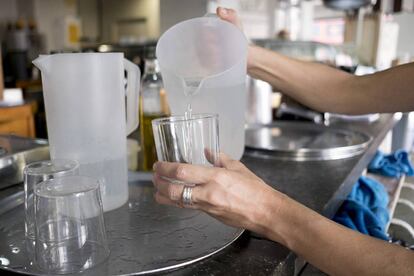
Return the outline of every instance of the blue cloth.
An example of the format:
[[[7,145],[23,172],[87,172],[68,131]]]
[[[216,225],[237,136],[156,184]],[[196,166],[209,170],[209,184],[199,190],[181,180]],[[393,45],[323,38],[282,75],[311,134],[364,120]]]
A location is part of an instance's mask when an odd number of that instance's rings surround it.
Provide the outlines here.
[[[368,235],[384,240],[388,240],[388,237],[385,231],[385,228],[389,220],[389,215],[387,207],[388,203],[388,195],[383,185],[375,180],[367,177],[361,176],[358,181],[354,186],[352,191],[342,205],[336,214],[333,220],[347,227]]]
[[[382,152],[378,151],[368,166],[368,171],[373,173],[377,173],[386,176],[399,178],[403,174],[410,176],[414,176],[414,170],[409,158],[409,154],[403,150],[398,150],[393,153],[385,156]]]

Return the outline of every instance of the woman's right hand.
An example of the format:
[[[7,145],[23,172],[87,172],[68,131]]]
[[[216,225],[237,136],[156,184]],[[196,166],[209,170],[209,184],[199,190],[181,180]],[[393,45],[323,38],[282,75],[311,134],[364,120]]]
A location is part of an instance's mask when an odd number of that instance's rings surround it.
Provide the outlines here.
[[[236,11],[235,10],[221,7],[218,7],[216,11],[217,14],[221,19],[233,24],[243,31],[242,24],[240,20]]]
[[[217,14],[219,18],[233,24],[237,27],[242,31],[243,31],[243,29],[241,21],[236,11],[235,10],[221,7],[218,7],[216,11]],[[248,47],[247,69],[249,71],[253,66],[254,59],[255,55],[255,48],[259,48],[258,47],[251,44]]]

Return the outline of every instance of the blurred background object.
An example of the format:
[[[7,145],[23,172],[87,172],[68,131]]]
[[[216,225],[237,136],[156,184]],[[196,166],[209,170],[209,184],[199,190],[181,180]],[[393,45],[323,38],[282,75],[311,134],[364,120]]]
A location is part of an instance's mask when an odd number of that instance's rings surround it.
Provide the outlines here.
[[[324,0],[201,0],[197,1],[187,0],[81,0],[0,0],[0,37],[4,44],[6,40],[6,31],[10,31],[9,45],[14,49],[24,50],[29,45],[40,44],[24,37],[23,33],[42,34],[44,51],[48,54],[52,51],[79,50],[96,47],[100,44],[139,45],[158,38],[166,29],[181,21],[215,11],[217,5],[236,9],[239,13],[247,36],[251,39],[268,39],[314,41],[338,45],[355,40],[356,31],[350,31],[362,22],[368,25],[359,29],[367,28],[376,33],[379,28],[391,29],[395,27],[373,26],[377,24],[386,26],[390,24],[380,22],[393,22],[398,24],[403,37],[398,37],[397,52],[409,52],[413,56],[412,36],[408,36],[413,18],[414,5],[412,0],[393,0],[389,1],[379,0]],[[368,33],[364,38],[370,38]],[[374,20],[378,23],[369,23]],[[30,60],[33,54],[29,54]]]
[[[2,58],[1,43],[0,46],[0,100],[4,99],[3,98],[4,83],[3,72],[3,65]]]
[[[338,10],[343,10],[347,11],[352,10],[356,10],[362,7],[364,7],[370,5],[375,4],[376,0],[324,0],[323,2],[327,7]]]
[[[260,80],[254,79],[248,76],[247,79],[247,101],[248,103],[246,113],[246,124],[267,124],[271,123],[273,119],[272,110],[272,95],[273,93],[271,85],[268,83]]]
[[[2,85],[8,88],[21,88],[24,103],[32,106],[35,133],[37,137],[47,138],[45,115],[42,89],[39,71],[31,65],[31,61],[40,54],[68,52],[123,52],[126,58],[136,63],[144,74],[146,65],[156,62],[155,55],[149,56],[160,35],[173,25],[184,20],[214,12],[218,6],[233,8],[239,13],[245,34],[252,42],[267,48],[298,59],[323,63],[357,75],[368,74],[397,65],[412,61],[414,56],[414,37],[411,32],[414,21],[414,0],[196,0],[5,0],[0,0],[0,37],[4,77],[0,85],[0,98]],[[325,123],[334,118],[337,114],[324,114],[305,107],[286,97],[267,83],[247,77],[248,93],[246,116],[246,124],[269,123],[275,120],[300,120]],[[139,131],[129,137],[140,143],[145,143]],[[167,104],[161,88],[160,93],[162,109],[168,110]],[[397,131],[399,136],[406,137],[401,132],[408,132],[408,124]],[[139,167],[145,158],[138,158]],[[143,146],[140,154],[146,151]]]

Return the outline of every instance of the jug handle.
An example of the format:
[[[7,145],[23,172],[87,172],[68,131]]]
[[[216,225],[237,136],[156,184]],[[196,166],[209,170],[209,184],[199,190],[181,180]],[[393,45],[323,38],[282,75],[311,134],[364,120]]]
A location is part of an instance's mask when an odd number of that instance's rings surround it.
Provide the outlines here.
[[[127,77],[126,100],[126,130],[128,135],[134,131],[138,127],[139,121],[138,115],[140,86],[140,71],[139,67],[130,61],[124,58],[124,67],[127,72]]]

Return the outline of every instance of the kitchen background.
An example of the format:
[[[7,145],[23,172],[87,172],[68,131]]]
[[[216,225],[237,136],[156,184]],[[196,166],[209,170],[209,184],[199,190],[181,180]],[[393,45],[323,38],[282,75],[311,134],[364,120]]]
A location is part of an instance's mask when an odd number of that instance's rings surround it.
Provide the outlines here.
[[[339,0],[312,0],[308,1],[294,0],[216,0],[0,0],[0,34],[3,75],[0,73],[0,95],[2,99],[0,110],[0,133],[12,133],[30,137],[47,138],[47,134],[40,77],[40,73],[30,62],[40,54],[65,52],[112,51],[123,51],[126,57],[141,67],[141,72],[145,73],[145,59],[153,59],[157,38],[171,26],[183,20],[215,12],[217,6],[231,7],[239,12],[246,36],[257,44],[297,58],[322,62],[356,74],[364,74],[413,60],[414,54],[414,37],[412,30],[414,23],[414,0],[354,0],[349,2],[352,6],[341,6]],[[277,119],[297,119],[325,123],[332,115],[314,112],[284,97],[264,82],[249,79],[249,96],[246,117],[247,123],[267,123]],[[411,149],[412,140],[410,118],[407,114],[398,136],[393,142]],[[138,131],[129,138],[140,140]],[[140,148],[135,142],[133,148]]]
[[[318,0],[307,1],[293,0],[286,1],[276,0],[180,0],[25,0],[0,0],[0,39],[5,43],[8,28],[22,28],[35,27],[44,37],[44,50],[48,52],[55,50],[74,49],[78,50],[91,45],[103,43],[138,44],[158,38],[166,29],[183,20],[213,12],[218,5],[234,8],[239,11],[246,35],[251,39],[266,38],[275,38],[284,30],[289,30],[289,40],[318,41],[337,45],[356,42],[352,32],[359,13],[364,17],[365,26],[362,31],[365,46],[374,39],[376,30],[373,26],[382,24],[381,28],[383,32],[394,33],[396,46],[395,56],[414,55],[414,37],[410,28],[414,23],[413,0],[399,0],[377,1],[374,7],[370,6],[356,10],[343,11],[331,9]],[[326,5],[336,0],[325,0]],[[394,32],[389,29],[399,29]],[[382,17],[374,20],[373,17]]]
[[[37,55],[70,52],[123,52],[126,57],[141,68],[140,127],[128,137],[128,167],[134,171],[151,171],[156,157],[151,128],[151,119],[170,114],[155,53],[155,46],[161,34],[177,22],[215,12],[217,6],[231,7],[239,12],[246,36],[254,43],[275,51],[300,59],[324,63],[357,75],[367,74],[414,60],[414,0],[135,0],[0,0],[0,222],[7,226],[0,231],[13,231],[3,235],[0,268],[5,268],[5,252],[12,256],[10,268],[20,271],[32,268],[15,262],[17,256],[26,256],[24,250],[18,255],[16,243],[10,244],[8,239],[23,242],[22,231],[14,231],[13,227],[23,219],[23,167],[33,161],[49,159],[45,110],[40,72],[31,62]],[[386,154],[401,148],[412,154],[414,133],[414,117],[409,114],[372,114],[356,116],[318,112],[301,105],[286,97],[267,83],[247,77],[248,96],[245,116],[246,125],[258,123],[296,129],[293,123],[272,121],[291,120],[314,122],[305,128],[298,123],[299,135],[275,128],[262,132],[265,144],[273,137],[280,138],[282,151],[275,150],[275,156],[288,148],[292,149],[291,160],[269,158],[268,152],[258,154],[261,145],[250,145],[250,155],[245,155],[242,161],[274,188],[328,217],[332,217],[359,177],[363,173],[378,147]],[[186,245],[193,245],[192,249],[218,248],[227,237],[217,224],[200,216],[193,216],[202,231],[194,231],[189,227],[187,232],[175,231],[190,221],[187,215],[181,216],[159,205],[152,205],[151,175],[129,172],[131,192],[129,203],[105,219],[111,245],[120,245],[114,249],[108,267],[116,272],[129,273],[174,265],[188,259],[186,254],[177,259],[177,252],[195,253]],[[247,233],[223,253],[177,272],[188,275],[197,273],[224,274],[230,271],[241,274],[263,274],[305,264],[292,258],[289,250],[274,242]],[[329,134],[330,126],[339,130],[339,138],[350,144],[352,158],[337,155],[339,146],[328,143],[319,155],[303,154],[302,145],[323,141],[323,134]],[[389,211],[398,213],[397,203],[405,178],[400,177],[389,180],[382,179],[390,195]],[[410,238],[391,236],[410,245],[414,244],[414,230],[411,226]],[[408,178],[406,189],[414,196],[414,179]],[[166,235],[157,229],[168,216]],[[406,205],[411,207],[409,217],[412,222],[412,199]],[[92,101],[91,107],[99,104],[99,100]],[[108,107],[107,117],[113,115]],[[105,124],[106,130],[113,130]]]

